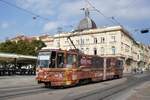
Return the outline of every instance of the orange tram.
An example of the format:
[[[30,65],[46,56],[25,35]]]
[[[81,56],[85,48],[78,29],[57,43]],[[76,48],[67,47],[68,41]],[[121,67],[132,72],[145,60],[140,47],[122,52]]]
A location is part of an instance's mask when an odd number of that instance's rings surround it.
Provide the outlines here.
[[[68,50],[52,49],[42,50],[39,52],[37,64],[36,75],[36,79],[38,83],[44,83],[46,87],[47,86],[70,86],[75,85],[81,83],[94,82],[112,79],[121,78],[123,74],[123,61],[118,58],[108,57],[102,57],[91,55],[87,55],[82,53],[77,50]]]

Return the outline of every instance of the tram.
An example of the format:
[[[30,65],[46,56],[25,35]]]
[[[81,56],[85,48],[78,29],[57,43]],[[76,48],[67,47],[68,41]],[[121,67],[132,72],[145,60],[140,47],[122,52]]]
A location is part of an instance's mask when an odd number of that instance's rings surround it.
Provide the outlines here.
[[[46,49],[40,51],[38,56],[36,74],[36,79],[38,83],[44,83],[45,86],[70,86],[82,83],[93,82],[101,81],[106,80],[112,79],[121,78],[123,74],[123,61],[120,59],[116,57],[102,57],[94,55],[87,55],[83,53],[76,49],[71,50],[51,49]]]

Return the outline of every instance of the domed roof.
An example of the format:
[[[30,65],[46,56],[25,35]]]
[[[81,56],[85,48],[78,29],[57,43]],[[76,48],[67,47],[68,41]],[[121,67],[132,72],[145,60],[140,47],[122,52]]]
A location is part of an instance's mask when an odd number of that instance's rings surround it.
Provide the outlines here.
[[[89,29],[93,29],[97,28],[96,24],[95,23],[91,18],[87,17],[85,17],[85,18],[81,20],[77,28],[77,30],[81,31],[84,30]]]
[[[90,12],[89,14],[89,9],[87,8],[82,9],[85,10],[85,18],[80,21],[79,25],[78,25],[76,30],[79,31],[90,29],[94,29],[97,28],[96,24],[95,23],[89,16]]]

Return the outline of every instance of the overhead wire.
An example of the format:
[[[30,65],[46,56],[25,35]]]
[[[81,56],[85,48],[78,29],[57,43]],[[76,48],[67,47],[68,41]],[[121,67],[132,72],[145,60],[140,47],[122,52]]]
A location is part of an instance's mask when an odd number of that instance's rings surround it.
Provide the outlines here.
[[[108,17],[98,9],[97,8],[93,6],[91,2],[88,1],[90,0],[86,0],[86,1],[93,9],[94,10],[96,11],[101,15],[108,21],[112,23],[113,24],[119,24],[117,23],[116,22],[115,20],[115,22],[111,20],[110,21],[110,17]]]
[[[33,19],[40,18],[47,21],[49,21],[51,20],[47,18],[35,13],[23,8],[18,6],[14,4],[4,0],[0,0],[0,2],[1,2],[10,6],[17,9],[27,13],[34,16]]]
[[[47,21],[52,21],[48,18],[47,18],[35,13],[23,8],[18,6],[14,4],[4,0],[0,0],[0,2],[1,2],[10,6],[24,12],[29,14],[32,15],[33,15],[33,19],[39,18],[44,20]],[[66,27],[70,26],[68,27],[74,27],[71,25],[66,25],[62,26],[64,27],[68,26]]]

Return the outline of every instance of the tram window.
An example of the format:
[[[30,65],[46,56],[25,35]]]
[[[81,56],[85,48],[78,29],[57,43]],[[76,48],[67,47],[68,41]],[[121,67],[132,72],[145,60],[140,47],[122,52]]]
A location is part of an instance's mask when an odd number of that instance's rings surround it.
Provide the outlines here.
[[[111,67],[111,59],[108,58],[106,62],[106,67],[108,67],[106,68]]]
[[[50,61],[49,67],[51,68],[55,68],[55,67],[56,63],[55,65],[56,61],[56,52],[54,51],[52,51]]]
[[[42,67],[48,67],[49,60],[50,56],[48,55],[39,55],[38,57],[37,66]]]
[[[92,62],[92,66],[96,68],[100,68],[103,67],[103,59],[98,57],[93,57]]]
[[[77,56],[74,54],[68,54],[67,57],[67,66],[65,67],[73,67],[71,66],[75,64],[76,65],[77,60]]]
[[[99,66],[102,68],[104,65],[104,60],[105,59],[101,58],[99,60]]]
[[[117,60],[116,65],[116,67],[122,67],[123,65],[123,61],[119,60]]]
[[[58,68],[63,68],[64,62],[64,54],[62,53],[58,53],[57,56],[57,64]]]

